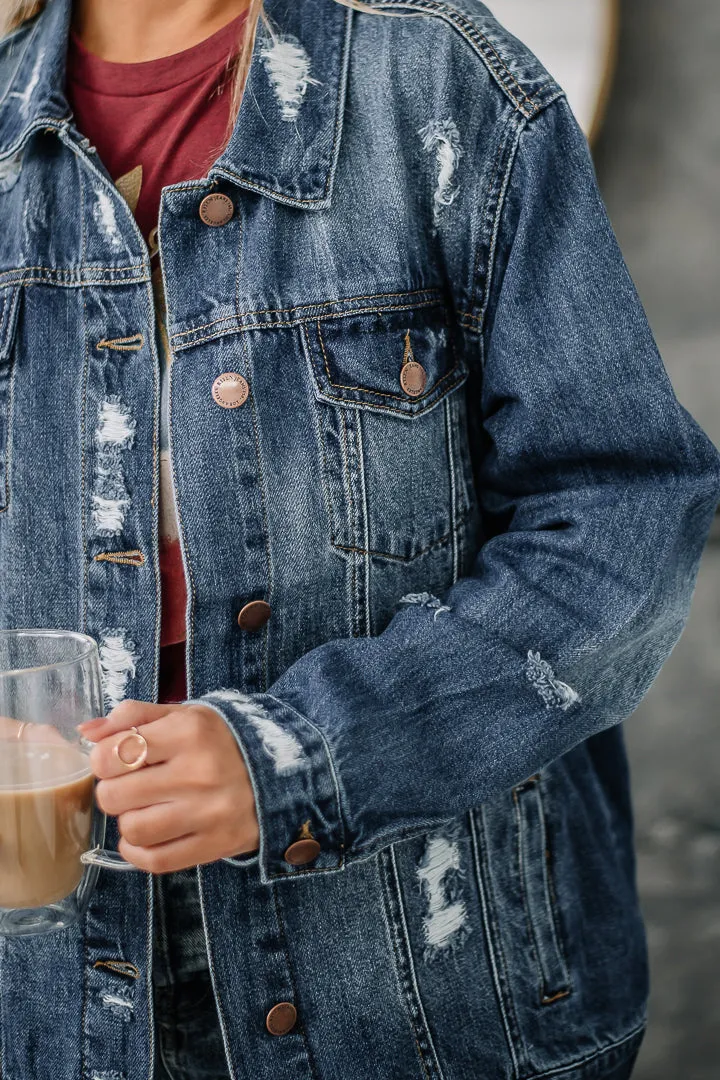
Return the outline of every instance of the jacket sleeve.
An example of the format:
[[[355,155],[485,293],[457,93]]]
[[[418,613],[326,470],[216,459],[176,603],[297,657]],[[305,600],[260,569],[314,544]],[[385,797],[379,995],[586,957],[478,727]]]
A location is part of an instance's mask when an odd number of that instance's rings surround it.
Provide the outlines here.
[[[677,640],[687,616],[698,565],[720,492],[719,460],[715,449],[675,397],[598,192],[587,143],[563,97],[525,125],[518,144],[497,229],[493,283],[477,360],[483,363],[482,391],[469,407],[480,412],[487,448],[475,465],[479,496],[492,534],[479,551],[472,575],[458,580],[444,596],[401,607],[380,636],[328,642],[302,656],[263,694],[245,695],[225,689],[194,699],[218,710],[232,729],[248,766],[257,799],[261,838],[258,855],[261,879],[334,871],[400,839],[436,826],[520,782],[580,742],[627,717],[639,703]],[[284,858],[289,844],[312,836],[321,847],[314,861],[295,866]]]

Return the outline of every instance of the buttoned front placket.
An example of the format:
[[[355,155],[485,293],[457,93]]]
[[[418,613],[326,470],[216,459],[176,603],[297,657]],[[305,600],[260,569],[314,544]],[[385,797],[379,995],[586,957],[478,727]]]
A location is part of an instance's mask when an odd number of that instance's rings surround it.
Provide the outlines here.
[[[82,294],[85,346],[82,423],[81,500],[82,543],[86,557],[81,628],[98,641],[106,712],[127,698],[153,701],[156,697],[159,637],[158,494],[159,363],[154,334],[154,311],[147,250],[127,204],[113,185],[87,141],[68,128],[61,137],[77,156],[86,271]],[[102,1076],[115,1069],[124,1075],[150,1076],[152,1008],[151,1004],[152,894],[149,874],[100,871],[84,925],[83,1075]],[[108,818],[106,846],[116,848],[120,837],[116,818]]]
[[[170,370],[168,423],[176,509],[188,591],[187,628],[188,693],[204,693],[220,684],[252,691],[266,687],[267,622],[270,615],[271,577],[251,351],[242,334],[219,334],[201,345],[173,354]],[[312,1077],[302,1018],[289,965],[281,916],[270,891],[258,879],[255,859],[249,859],[242,871],[221,861],[198,868],[198,879],[214,994],[232,1077],[283,1075]],[[223,313],[237,311],[237,282],[243,254],[243,195],[229,185],[223,190],[207,181],[169,187],[163,190],[158,236],[169,325],[223,326]],[[225,931],[218,933],[219,912]]]
[[[260,455],[250,353],[242,335],[219,336],[201,346],[174,354],[170,368],[168,425],[176,511],[188,592],[187,627],[188,697],[225,684],[251,690],[264,688],[267,676],[265,626],[270,609],[270,571]],[[164,189],[161,204],[159,242],[169,324],[217,325],[221,331],[224,311],[236,311],[237,285],[243,246],[243,216],[239,193],[202,180]]]

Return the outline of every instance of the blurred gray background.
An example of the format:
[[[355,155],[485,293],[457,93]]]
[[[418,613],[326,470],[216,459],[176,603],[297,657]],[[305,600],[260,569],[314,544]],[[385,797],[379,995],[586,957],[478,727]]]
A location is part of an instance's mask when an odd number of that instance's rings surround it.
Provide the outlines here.
[[[679,398],[720,445],[720,81],[720,0],[625,0],[621,4],[620,38],[616,74],[604,126],[595,145],[596,167],[610,215]],[[649,933],[653,982],[650,1026],[633,1080],[720,1080],[720,732],[718,728],[720,617],[720,528],[716,528],[705,553],[688,628],[643,704],[625,726],[633,770],[639,881]]]

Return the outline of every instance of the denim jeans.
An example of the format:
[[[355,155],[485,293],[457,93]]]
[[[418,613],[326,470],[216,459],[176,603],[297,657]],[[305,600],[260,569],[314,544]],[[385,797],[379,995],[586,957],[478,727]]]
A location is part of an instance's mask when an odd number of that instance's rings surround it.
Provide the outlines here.
[[[155,896],[155,943],[153,973],[155,1028],[155,1080],[228,1080],[228,1071],[208,964],[200,911],[196,870],[189,869],[175,873],[156,876],[153,880]]]

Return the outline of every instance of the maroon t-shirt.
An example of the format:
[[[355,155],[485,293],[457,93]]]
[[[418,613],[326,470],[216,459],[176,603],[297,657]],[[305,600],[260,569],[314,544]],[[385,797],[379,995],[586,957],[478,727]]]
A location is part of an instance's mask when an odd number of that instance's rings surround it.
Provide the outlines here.
[[[225,143],[232,93],[232,61],[239,51],[246,13],[242,14],[203,42],[182,52],[151,61],[136,63],[108,62],[88,52],[73,32],[69,40],[66,92],[79,130],[89,139],[112,178],[129,203],[152,254],[153,276],[163,354],[163,401],[167,396],[167,376],[171,358],[164,327],[164,302],[154,234],[163,186],[204,177]],[[160,495],[159,518],[162,610],[161,614],[160,701],[183,701],[187,695],[185,677],[185,615],[187,591],[175,513],[165,407],[160,444]]]

